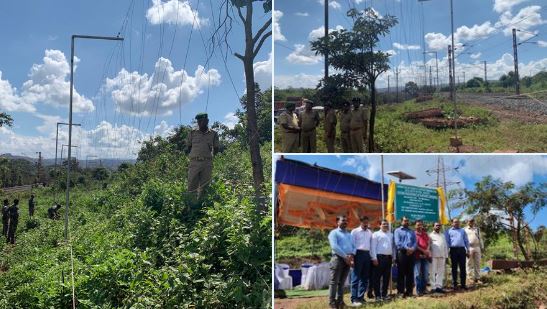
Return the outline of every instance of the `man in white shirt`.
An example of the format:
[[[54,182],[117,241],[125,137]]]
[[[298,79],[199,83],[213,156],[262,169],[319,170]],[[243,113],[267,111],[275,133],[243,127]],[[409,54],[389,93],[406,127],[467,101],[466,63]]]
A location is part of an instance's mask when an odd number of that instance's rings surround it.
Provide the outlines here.
[[[395,252],[394,239],[392,234],[388,229],[388,223],[386,220],[382,220],[380,230],[373,233],[371,243],[371,248],[370,252],[372,261],[374,266],[373,271],[374,293],[377,301],[383,300],[387,300],[387,293],[391,272],[391,268],[392,262],[395,256]],[[381,278],[382,288],[380,293],[380,280]]]
[[[474,218],[470,218],[468,222],[468,226],[464,230],[467,235],[469,242],[469,256],[467,259],[467,273],[470,274],[473,279],[475,284],[479,281],[480,275],[480,269],[481,249],[483,248],[483,244],[482,239],[480,235],[479,229],[475,226],[475,222]]]
[[[443,282],[445,274],[445,268],[446,260],[448,257],[448,249],[445,236],[441,231],[441,224],[438,222],[434,222],[434,230],[429,234],[430,242],[430,250],[432,258],[430,273],[430,279],[431,287],[433,292],[441,293],[445,293],[443,289]]]
[[[369,220],[368,216],[362,216],[360,219],[360,226],[352,230],[351,233],[354,245],[356,249],[356,254],[354,258],[354,266],[351,275],[351,301],[353,306],[360,306],[365,302],[364,297],[369,281],[369,276],[371,264],[370,250],[372,234],[371,230],[368,228]]]

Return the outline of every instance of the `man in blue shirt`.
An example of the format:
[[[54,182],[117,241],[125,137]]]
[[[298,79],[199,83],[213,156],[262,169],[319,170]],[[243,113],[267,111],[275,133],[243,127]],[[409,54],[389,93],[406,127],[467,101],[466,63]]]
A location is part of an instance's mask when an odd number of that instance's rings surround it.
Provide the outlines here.
[[[394,231],[394,240],[396,249],[398,274],[397,281],[397,290],[399,295],[403,295],[403,297],[411,296],[413,294],[414,274],[414,267],[415,261],[414,254],[417,245],[415,233],[409,227],[409,219],[406,217],[402,217],[402,225]]]
[[[332,257],[330,262],[331,276],[329,287],[329,304],[330,308],[343,308],[346,306],[343,301],[343,296],[344,284],[353,263],[353,259],[356,251],[351,234],[347,229],[347,219],[345,215],[339,215],[336,219],[338,228],[335,229],[330,232],[328,237],[332,253]]]
[[[457,284],[458,266],[460,270],[460,284],[462,289],[467,290],[466,283],[466,257],[468,257],[469,243],[467,235],[464,230],[465,229],[460,228],[460,223],[459,219],[455,218],[452,221],[452,228],[445,231],[445,236],[448,247],[451,261],[452,279],[453,289],[457,290],[458,286]]]

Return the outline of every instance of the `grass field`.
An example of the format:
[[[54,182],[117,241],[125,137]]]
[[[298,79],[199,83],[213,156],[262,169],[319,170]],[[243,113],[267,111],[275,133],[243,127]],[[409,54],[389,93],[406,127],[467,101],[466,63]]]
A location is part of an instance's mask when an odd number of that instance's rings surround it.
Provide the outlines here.
[[[429,129],[422,125],[408,122],[403,119],[404,113],[436,107],[440,107],[447,114],[451,114],[453,108],[450,103],[436,99],[428,102],[417,103],[410,101],[400,104],[382,105],[378,108],[375,131],[376,152],[450,152],[449,143],[449,138],[454,135],[454,129]],[[509,118],[499,118],[491,111],[486,108],[464,104],[459,104],[459,110],[463,116],[475,116],[484,119],[484,124],[468,127],[458,130],[458,134],[462,139],[465,146],[469,146],[475,152],[487,152],[513,150],[520,152],[545,152],[547,148],[547,124],[533,124]],[[324,133],[321,125],[317,133],[318,147],[317,152],[326,152],[326,146],[323,139]],[[281,152],[281,135],[276,125],[275,132],[275,151]],[[336,152],[341,152],[338,130]]]
[[[439,296],[428,295],[423,297],[415,297],[404,299],[397,298],[391,301],[381,303],[367,302],[366,307],[383,308],[421,308],[528,308],[539,308],[547,302],[547,291],[545,287],[545,280],[547,273],[544,268],[525,271],[520,271],[510,274],[490,274],[481,279],[484,283],[477,288],[466,292],[461,292]],[[287,291],[288,299],[281,300],[276,299],[274,308],[285,309],[311,309],[328,308],[328,290],[312,291],[296,291]],[[344,300],[346,304],[350,304],[349,293],[346,293]]]

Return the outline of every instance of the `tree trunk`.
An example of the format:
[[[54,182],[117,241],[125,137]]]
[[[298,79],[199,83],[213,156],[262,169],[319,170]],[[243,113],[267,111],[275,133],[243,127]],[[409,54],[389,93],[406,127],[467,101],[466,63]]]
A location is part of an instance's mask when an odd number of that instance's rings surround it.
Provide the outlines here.
[[[246,97],[247,132],[249,139],[249,143],[253,174],[253,180],[256,200],[257,202],[257,211],[261,212],[265,210],[265,204],[261,199],[264,181],[263,164],[260,154],[259,135],[257,124],[257,118],[255,104],[255,84],[253,63],[254,59],[253,51],[254,47],[252,28],[252,0],[247,0],[245,30],[245,53],[243,61],[245,74],[247,95]]]
[[[521,227],[521,217],[519,216],[517,216],[516,238],[517,242],[517,243],[526,261],[530,260],[529,259],[528,255],[524,247],[524,244],[523,244],[521,232],[522,232]]]
[[[376,98],[375,81],[370,82],[371,100],[371,109],[369,123],[369,131],[368,148],[368,152],[374,152],[374,127],[375,123],[376,107]]]

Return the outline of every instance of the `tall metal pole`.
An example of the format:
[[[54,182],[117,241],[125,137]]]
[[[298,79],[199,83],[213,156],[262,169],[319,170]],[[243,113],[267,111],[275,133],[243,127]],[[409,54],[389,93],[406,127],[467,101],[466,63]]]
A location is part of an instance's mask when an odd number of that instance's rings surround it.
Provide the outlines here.
[[[388,96],[390,93],[390,75],[386,76],[388,77]]]
[[[452,59],[451,61],[452,53],[452,49],[451,45],[448,45],[448,56],[449,74],[449,82],[450,94],[450,98],[453,102],[454,100],[454,93],[452,69]]]
[[[431,89],[433,85],[432,78],[432,66],[429,66],[429,85]]]
[[[440,84],[439,77],[438,58],[438,54],[435,50],[434,54],[435,52],[436,62],[436,82],[437,80],[436,84],[439,91],[440,91],[440,86],[439,88]]]
[[[328,44],[328,36],[329,18],[328,20],[329,15],[329,11],[328,7],[329,3],[328,4],[329,0],[324,0],[324,18],[325,20],[324,25],[324,35]],[[325,80],[328,78],[329,74],[328,72],[329,68],[328,51],[329,53],[328,45],[327,43],[327,49],[325,55],[324,74]]]
[[[454,26],[453,5],[453,0],[450,0],[450,4],[451,22],[451,30],[452,34],[451,38],[452,54],[452,73],[453,79],[452,81],[454,84],[455,80],[455,49],[454,30]],[[453,92],[452,99],[455,105],[456,100],[455,95],[455,87],[453,87]],[[455,108],[456,110],[456,105]]]
[[[487,61],[483,61],[484,65],[484,80],[486,87],[487,88],[488,88],[487,73]]]
[[[73,98],[73,86],[74,82],[73,78],[74,68],[74,43],[76,38],[87,39],[108,40],[112,40],[123,41],[123,38],[117,37],[87,36],[89,35],[72,35],[71,40],[71,48],[70,77],[70,91],[69,114],[69,126],[68,149],[68,158],[69,158],[67,166],[66,198],[65,215],[65,224],[64,235],[65,241],[68,241],[68,222],[69,214],[70,192],[70,178],[71,160],[72,136],[72,132]]]
[[[399,102],[399,91],[398,82],[399,72],[399,68],[397,67],[395,72],[396,78],[396,102]]]
[[[385,202],[384,191],[384,157],[385,156],[381,155],[381,190],[382,208],[382,219],[385,219],[385,205],[384,200]]]
[[[425,24],[424,11],[423,2],[421,2],[422,23],[422,45],[423,55],[424,75],[424,86],[428,85],[427,84],[427,76],[426,57],[425,38]]]
[[[512,29],[513,41],[514,61],[514,70],[516,81],[516,85],[515,83],[516,89],[516,94],[520,96],[520,84],[518,66],[518,57],[517,44],[516,29],[514,28]]]

